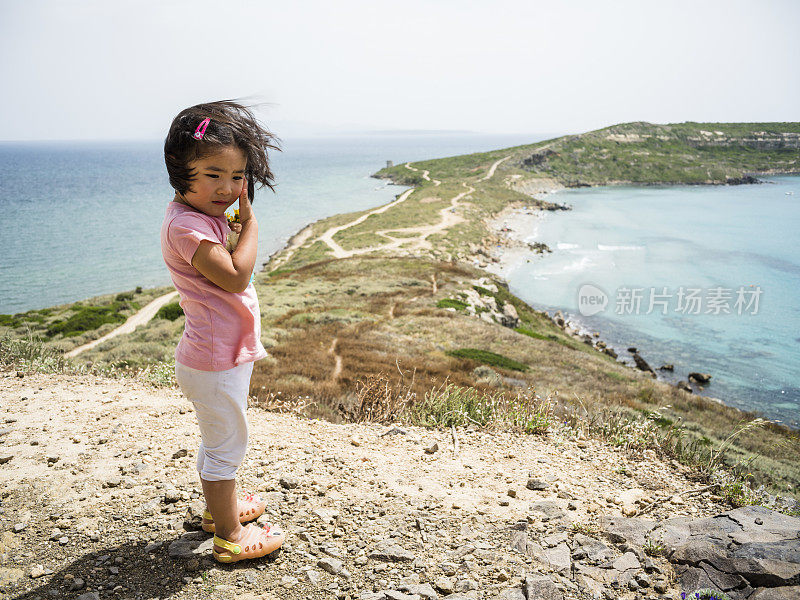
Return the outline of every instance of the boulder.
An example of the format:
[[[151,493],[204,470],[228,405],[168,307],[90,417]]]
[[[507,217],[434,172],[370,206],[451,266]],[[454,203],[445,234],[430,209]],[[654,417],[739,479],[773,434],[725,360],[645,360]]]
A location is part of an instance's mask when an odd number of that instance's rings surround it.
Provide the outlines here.
[[[645,371],[651,373],[651,375],[655,377],[655,373],[646,361],[637,353],[633,353],[633,358],[637,368],[640,370]]]
[[[566,514],[565,508],[567,503],[559,500],[546,500],[542,500],[532,503],[529,510],[533,513],[539,514],[544,521],[551,520],[557,520],[563,518]]]
[[[762,588],[754,592],[747,600],[795,600],[800,597],[800,586],[790,586],[792,587],[768,588]]]
[[[520,320],[518,314],[513,304],[509,303],[505,303],[503,306],[501,320],[501,324],[505,326],[511,328],[515,328],[520,326]]]
[[[582,534],[578,533],[574,535],[573,540],[580,548],[584,554],[587,562],[596,564],[610,560],[615,556],[614,550],[601,541]]]
[[[538,576],[527,574],[524,581],[523,586],[524,598],[531,600],[533,599],[540,600],[562,600],[564,596],[552,580],[546,576]]]
[[[611,348],[605,347],[607,348],[603,348],[603,353],[607,354],[613,358],[617,358],[618,356],[616,352]]]
[[[708,384],[712,376],[710,374],[706,374],[697,372],[690,372],[688,375],[688,381],[696,383],[700,385],[704,385]]]
[[[562,573],[569,573],[572,565],[570,549],[565,542],[552,548],[542,549],[538,551],[534,551],[532,555],[535,559],[542,563],[547,565],[555,571]]]
[[[632,546],[640,547],[644,546],[646,538],[651,531],[656,526],[655,522],[637,518],[632,518],[619,517],[610,519],[604,530],[605,535],[614,543],[626,543]]]
[[[393,562],[410,562],[415,559],[415,555],[411,552],[403,548],[397,544],[389,541],[384,541],[377,544],[376,548],[369,554],[369,559]]]
[[[773,598],[793,597],[783,592],[800,586],[800,519],[760,506],[749,506],[732,510],[709,518],[693,520],[686,518],[668,519],[652,530],[649,536],[665,546],[668,559],[676,565],[681,587],[687,590],[708,587],[723,590],[734,600],[747,597],[752,592],[751,598]]]

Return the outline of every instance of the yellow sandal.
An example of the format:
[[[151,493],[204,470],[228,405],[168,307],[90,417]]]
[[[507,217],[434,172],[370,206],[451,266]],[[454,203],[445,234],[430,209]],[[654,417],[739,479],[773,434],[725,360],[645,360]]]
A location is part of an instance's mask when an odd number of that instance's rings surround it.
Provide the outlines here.
[[[275,554],[276,557],[285,539],[285,535],[278,526],[268,523],[262,528],[252,524],[246,526],[244,536],[237,542],[231,542],[220,537],[215,534],[213,539],[214,547],[212,554],[217,561],[224,563],[237,562],[241,560],[258,558]],[[217,551],[217,547],[225,549],[221,552]]]
[[[265,501],[255,494],[251,493],[245,496],[242,500],[239,500],[239,522],[244,523],[258,518],[264,513],[266,505]],[[203,514],[201,526],[204,531],[211,533],[215,533],[215,526],[213,518],[210,512],[206,509]],[[242,504],[248,504],[251,505],[243,509]]]

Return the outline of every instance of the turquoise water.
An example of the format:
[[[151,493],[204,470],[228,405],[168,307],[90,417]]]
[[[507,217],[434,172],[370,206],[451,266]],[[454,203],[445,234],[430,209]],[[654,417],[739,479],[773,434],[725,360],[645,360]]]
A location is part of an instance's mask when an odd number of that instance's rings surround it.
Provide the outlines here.
[[[0,255],[0,313],[9,314],[76,301],[98,295],[133,289],[172,284],[161,255],[159,233],[167,203],[173,198],[163,161],[163,141],[84,143],[67,142],[33,143],[0,142],[0,208],[4,217],[0,223],[4,250]],[[491,150],[538,141],[552,136],[532,135],[418,134],[283,140],[283,151],[272,154],[272,168],[277,180],[277,193],[257,189],[253,205],[259,224],[259,248],[256,269],[260,270],[267,258],[307,224],[330,215],[381,206],[406,189],[369,176],[392,160],[396,163]]]
[[[572,206],[572,210],[547,213],[527,240],[544,242],[554,251],[521,264],[507,276],[511,290],[533,305],[552,313],[559,308],[588,330],[595,331],[622,357],[630,357],[627,347],[636,345],[641,356],[655,369],[665,363],[674,363],[675,373],[659,372],[659,377],[669,381],[684,379],[691,370],[709,373],[714,377],[702,393],[744,410],[753,410],[796,427],[800,418],[800,286],[800,176],[772,176],[763,178],[769,183],[737,186],[611,187],[566,190],[550,196],[552,200]],[[608,302],[604,310],[592,315],[585,298],[604,295]],[[700,304],[678,303],[680,287],[686,293],[693,288]],[[587,283],[601,291],[584,288],[584,303],[579,305],[579,290]],[[638,311],[634,299],[638,292],[641,298]],[[650,309],[649,299],[661,300]]]

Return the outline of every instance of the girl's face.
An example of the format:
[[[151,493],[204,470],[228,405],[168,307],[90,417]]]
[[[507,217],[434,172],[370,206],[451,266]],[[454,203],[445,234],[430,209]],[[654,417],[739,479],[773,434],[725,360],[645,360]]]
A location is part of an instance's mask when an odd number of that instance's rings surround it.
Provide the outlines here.
[[[210,216],[223,216],[225,212],[238,198],[243,188],[244,182],[244,172],[247,165],[246,155],[242,150],[234,146],[223,147],[219,152],[201,159],[189,162],[189,167],[193,170],[194,174],[191,186],[192,190],[184,194],[182,199],[176,192],[176,200]]]

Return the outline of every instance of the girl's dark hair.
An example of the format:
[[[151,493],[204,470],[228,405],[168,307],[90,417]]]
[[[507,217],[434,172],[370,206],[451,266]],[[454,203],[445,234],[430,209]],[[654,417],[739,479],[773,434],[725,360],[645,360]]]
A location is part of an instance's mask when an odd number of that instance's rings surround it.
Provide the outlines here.
[[[248,197],[253,201],[255,182],[268,187],[274,192],[274,176],[269,166],[268,149],[280,150],[279,139],[258,122],[252,112],[246,107],[233,100],[223,100],[200,104],[184,109],[174,118],[164,143],[164,156],[171,186],[182,195],[191,190],[191,184],[196,174],[189,166],[190,161],[203,159],[225,147],[235,146],[243,151],[247,159],[245,174],[248,184]],[[194,134],[198,126],[207,117],[210,121],[201,140],[194,139]]]

